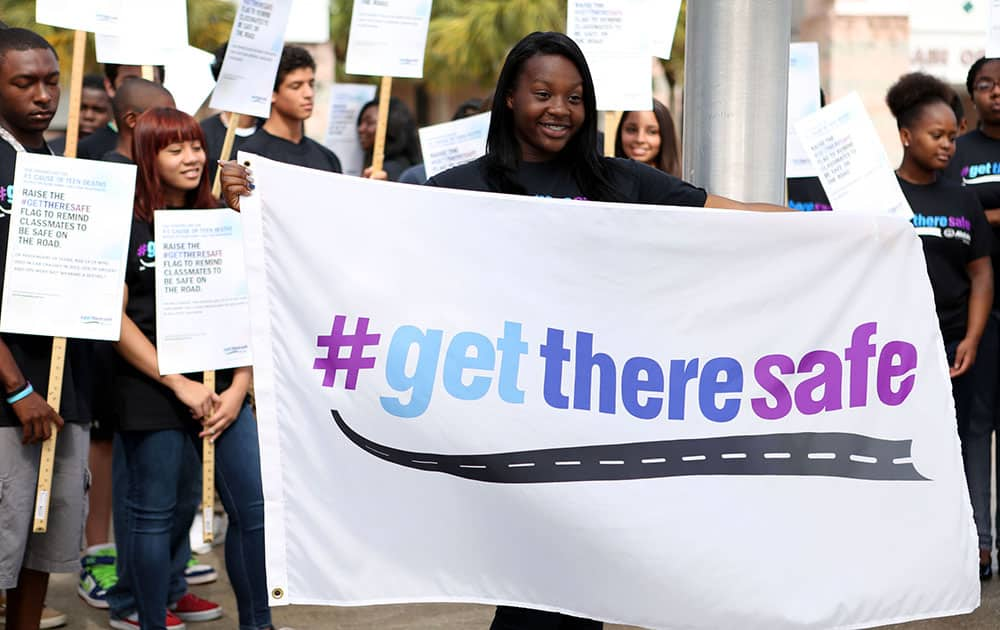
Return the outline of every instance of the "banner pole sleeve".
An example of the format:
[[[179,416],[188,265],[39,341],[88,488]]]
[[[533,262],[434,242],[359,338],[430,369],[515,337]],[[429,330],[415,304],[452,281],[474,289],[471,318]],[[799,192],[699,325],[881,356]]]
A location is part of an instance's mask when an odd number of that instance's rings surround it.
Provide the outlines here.
[[[386,135],[392,84],[392,76],[383,76],[381,80],[379,100],[378,120],[374,146],[373,150],[372,169],[373,173],[383,169],[384,157]]]
[[[221,152],[219,159],[224,162],[230,159],[235,138],[235,134],[240,122],[240,114],[233,112],[228,112],[229,117],[229,121]],[[217,165],[215,179],[212,189],[212,196],[218,198],[221,194],[221,165]]]
[[[75,158],[77,153],[79,134],[79,122],[87,33],[77,29],[74,34],[73,52],[70,81],[70,107],[67,124],[65,156]],[[47,531],[47,527],[57,436],[57,428],[53,425],[50,437],[42,444],[40,456],[33,525],[33,533],[43,533]],[[67,341],[64,337],[53,338],[47,397],[48,403],[58,414],[60,407]]]
[[[210,543],[214,540],[213,524],[214,518],[215,476],[215,456],[214,443],[209,435],[203,438],[202,467],[202,502],[203,542]],[[215,393],[216,385],[216,372],[210,370],[203,373],[203,384]],[[230,128],[235,128],[235,122],[231,120]]]

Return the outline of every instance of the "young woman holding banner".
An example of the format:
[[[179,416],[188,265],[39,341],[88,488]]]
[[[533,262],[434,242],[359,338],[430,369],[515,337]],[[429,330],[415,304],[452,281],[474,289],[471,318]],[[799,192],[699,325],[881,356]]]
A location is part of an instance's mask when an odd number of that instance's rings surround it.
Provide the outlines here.
[[[184,452],[208,436],[215,442],[217,487],[230,520],[225,545],[227,571],[236,596],[241,630],[258,630],[272,628],[265,577],[262,484],[255,418],[246,399],[251,374],[248,367],[218,372],[219,394],[204,387],[198,375],[159,375],[156,349],[154,208],[216,208],[209,189],[203,131],[191,116],[173,109],[155,108],[140,115],[134,129],[133,156],[138,168],[135,201],[127,269],[121,338],[117,345],[117,403],[120,419],[119,435],[125,450],[128,475],[128,495],[115,503],[127,506],[127,528],[119,533],[119,563],[125,584],[111,591],[112,627],[154,629],[181,626],[177,617],[194,621],[213,617],[186,588],[171,564],[185,563],[188,553],[175,551],[185,546],[195,506],[184,500],[189,494],[191,471],[184,469]]]
[[[490,192],[603,201],[767,211],[789,211],[783,207],[767,204],[748,204],[710,194],[673,176],[633,160],[602,157],[598,151],[596,98],[593,81],[582,51],[567,35],[553,32],[535,32],[522,39],[509,54],[502,69],[494,93],[486,156],[430,178],[426,185]],[[602,628],[602,623],[556,613],[500,605],[492,626],[493,630],[586,630]],[[239,196],[250,194],[253,184],[245,168],[233,161],[222,166],[223,195],[230,208],[239,209]]]
[[[958,123],[952,105],[954,92],[938,79],[920,72],[903,75],[888,91],[886,101],[896,119],[903,148],[902,162],[896,172],[901,187],[914,213],[913,223],[921,237],[939,321],[949,363],[962,454],[980,543],[980,578],[991,578],[990,477],[993,420],[992,389],[996,381],[997,361],[996,331],[989,319],[993,296],[993,274],[990,256],[994,238],[976,194],[939,174],[948,166],[955,152]],[[989,396],[977,396],[977,390],[985,386]]]
[[[615,156],[639,161],[676,177],[680,176],[681,169],[674,122],[670,113],[664,104],[653,98],[651,111],[628,111],[623,114],[617,129],[615,144]]]

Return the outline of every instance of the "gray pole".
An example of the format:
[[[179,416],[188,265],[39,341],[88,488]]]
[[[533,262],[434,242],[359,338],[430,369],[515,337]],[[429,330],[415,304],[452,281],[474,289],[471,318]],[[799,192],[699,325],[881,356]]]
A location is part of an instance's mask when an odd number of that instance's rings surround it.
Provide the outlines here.
[[[788,75],[792,0],[694,0],[687,3],[683,123],[683,178],[715,194],[743,201],[783,203],[786,195],[785,173]]]

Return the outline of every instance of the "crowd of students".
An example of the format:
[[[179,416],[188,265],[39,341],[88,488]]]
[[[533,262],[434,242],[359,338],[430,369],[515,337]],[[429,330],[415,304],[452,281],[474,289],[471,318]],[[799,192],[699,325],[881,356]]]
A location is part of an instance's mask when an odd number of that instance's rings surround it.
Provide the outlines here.
[[[285,46],[275,79],[270,116],[265,120],[220,114],[198,121],[175,108],[159,67],[152,81],[141,78],[139,67],[106,65],[105,77],[86,79],[78,156],[137,165],[136,190],[124,290],[121,340],[113,343],[71,341],[58,414],[45,401],[52,339],[6,333],[0,336],[0,381],[6,394],[0,412],[0,589],[5,589],[7,630],[53,627],[66,618],[43,608],[49,573],[80,572],[79,594],[91,606],[108,609],[111,628],[180,629],[187,622],[219,618],[221,607],[188,592],[188,585],[214,579],[215,569],[192,560],[188,533],[200,499],[200,439],[207,437],[216,444],[216,485],[229,519],[224,562],[237,602],[240,629],[273,629],[265,581],[263,500],[255,418],[247,397],[250,367],[219,372],[216,391],[205,387],[199,375],[159,375],[156,351],[154,209],[240,207],[240,197],[254,193],[252,173],[232,159],[219,163],[221,200],[210,193],[227,125],[237,125],[236,148],[302,167],[341,172],[341,164],[334,152],[305,136],[303,124],[314,108],[315,62],[304,48]],[[905,75],[888,91],[887,102],[899,124],[903,155],[897,174],[921,237],[952,378],[959,433],[979,537],[981,578],[991,577],[990,443],[997,426],[1000,309],[991,262],[994,226],[1000,225],[1000,173],[992,173],[1000,155],[1000,60],[981,59],[970,70],[967,88],[979,115],[979,128],[959,137],[963,117],[951,88],[926,74]],[[570,38],[560,33],[532,33],[516,44],[507,57],[491,98],[462,104],[454,118],[490,111],[486,156],[431,177],[425,185],[507,194],[754,211],[788,211],[787,207],[726,199],[681,180],[677,133],[669,110],[654,100],[649,111],[625,112],[615,130],[615,158],[601,156],[593,80],[582,52]],[[59,153],[44,137],[59,101],[59,64],[53,47],[35,32],[0,26],[0,281],[2,285],[17,153]],[[400,100],[390,99],[384,162],[378,171],[372,167],[378,100],[362,107],[356,124],[367,177],[414,183],[425,181],[414,117]],[[59,432],[48,534],[30,534],[40,445],[55,427]],[[502,605],[491,624],[494,630],[600,628],[600,622]],[[951,230],[924,230],[921,216],[953,218]],[[212,68],[217,76],[225,47]]]

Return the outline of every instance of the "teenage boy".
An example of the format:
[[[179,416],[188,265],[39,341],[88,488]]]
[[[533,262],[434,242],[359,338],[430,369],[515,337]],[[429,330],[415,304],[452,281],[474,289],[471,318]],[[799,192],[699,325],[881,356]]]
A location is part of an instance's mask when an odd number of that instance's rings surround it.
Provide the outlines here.
[[[43,398],[47,391],[52,337],[0,333],[0,384],[4,389],[0,410],[0,476],[3,480],[3,507],[0,511],[0,589],[6,589],[6,630],[34,630],[40,627],[49,573],[77,571],[86,496],[85,485],[89,436],[84,419],[90,412],[78,408],[71,363],[66,361],[59,415]],[[18,28],[0,29],[0,243],[6,243],[11,223],[9,212],[17,192],[13,187],[14,166],[19,152],[50,154],[43,135],[55,113],[60,96],[58,59],[52,46],[36,33]],[[31,535],[41,444],[55,430],[59,431],[46,535]],[[2,284],[7,249],[0,246],[0,287]]]
[[[314,105],[315,63],[309,52],[302,48],[286,45],[283,49],[274,85],[270,115],[257,132],[243,143],[242,150],[260,155],[277,161],[315,169],[342,173],[340,161],[332,151],[304,135],[304,121],[312,115]],[[214,160],[218,156],[208,156]]]
[[[81,140],[106,127],[112,118],[111,101],[104,87],[103,80],[99,75],[86,75],[83,80],[78,131],[78,139]],[[49,143],[54,153],[62,156],[65,152],[66,137],[61,137]]]
[[[147,110],[160,107],[167,108],[176,108],[175,102],[170,92],[157,83],[136,77],[129,77],[120,84],[112,102],[116,126],[118,130],[116,147],[100,158],[104,161],[127,163],[133,163],[132,147],[133,132],[138,116]]]
[[[78,147],[77,157],[88,159],[99,160],[107,153],[114,150],[117,144],[117,130],[109,125],[105,125],[82,141]],[[132,65],[104,64],[104,88],[109,98],[113,99],[117,90],[125,79],[132,77],[142,78],[142,66]],[[162,85],[164,79],[164,66],[154,66],[154,81]]]

